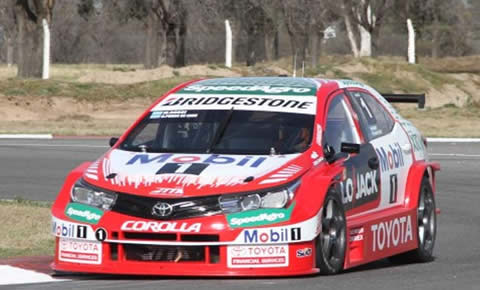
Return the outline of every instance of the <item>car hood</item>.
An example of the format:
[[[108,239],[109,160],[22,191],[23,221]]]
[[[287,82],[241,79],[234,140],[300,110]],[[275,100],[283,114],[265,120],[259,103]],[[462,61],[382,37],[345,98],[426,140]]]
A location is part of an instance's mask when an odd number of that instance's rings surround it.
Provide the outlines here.
[[[309,167],[300,153],[284,155],[239,155],[205,154],[152,153],[132,152],[113,149],[96,161],[92,163],[84,173],[82,178],[93,185],[115,191],[145,196],[164,198],[173,198],[185,196],[198,196],[254,190],[283,184],[297,177]]]

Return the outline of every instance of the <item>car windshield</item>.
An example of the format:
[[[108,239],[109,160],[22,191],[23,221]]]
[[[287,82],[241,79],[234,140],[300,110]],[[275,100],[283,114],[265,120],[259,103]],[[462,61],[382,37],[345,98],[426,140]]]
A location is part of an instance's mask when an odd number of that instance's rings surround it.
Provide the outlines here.
[[[226,110],[151,111],[130,133],[121,145],[120,149],[131,151],[158,152],[193,153],[253,154],[282,154],[304,152],[311,144],[314,115],[260,111]]]

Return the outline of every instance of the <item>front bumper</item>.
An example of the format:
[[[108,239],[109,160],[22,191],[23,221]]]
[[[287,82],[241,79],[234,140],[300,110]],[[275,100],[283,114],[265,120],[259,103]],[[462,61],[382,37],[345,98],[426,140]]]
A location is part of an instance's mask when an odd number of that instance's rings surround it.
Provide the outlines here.
[[[315,251],[314,240],[320,229],[319,222],[319,214],[305,221],[293,224],[284,223],[267,227],[231,229],[228,225],[224,216],[216,216],[173,222],[160,222],[129,217],[118,213],[109,212],[95,225],[75,222],[59,213],[61,219],[54,216],[52,230],[56,237],[54,262],[51,267],[57,271],[69,272],[140,275],[197,276],[284,276],[313,274],[319,272],[314,263]],[[193,226],[200,223],[199,227]]]

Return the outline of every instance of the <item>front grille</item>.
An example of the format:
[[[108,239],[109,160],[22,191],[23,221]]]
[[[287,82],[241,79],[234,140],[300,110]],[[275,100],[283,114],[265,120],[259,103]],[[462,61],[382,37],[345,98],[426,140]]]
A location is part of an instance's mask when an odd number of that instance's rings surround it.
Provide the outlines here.
[[[118,193],[117,199],[112,211],[132,216],[148,219],[166,220],[183,219],[195,217],[216,215],[223,213],[218,202],[218,195],[214,196],[182,198],[163,199],[133,195],[122,193]],[[167,203],[171,205],[173,210],[171,214],[165,217],[154,215],[152,209],[157,203]]]
[[[126,259],[132,261],[152,261],[175,262],[205,262],[205,246],[150,246],[140,245],[124,244],[125,255]]]

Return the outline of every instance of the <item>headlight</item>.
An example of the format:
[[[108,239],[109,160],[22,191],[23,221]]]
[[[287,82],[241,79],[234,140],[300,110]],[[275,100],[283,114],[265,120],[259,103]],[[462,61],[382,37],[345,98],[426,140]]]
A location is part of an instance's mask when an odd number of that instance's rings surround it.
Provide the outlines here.
[[[229,195],[219,197],[219,203],[221,208],[224,213],[232,213],[263,208],[282,208],[286,206],[288,202],[292,200],[296,191],[300,184],[300,180],[298,180],[283,188],[272,190],[265,190],[264,192],[251,194]]]
[[[87,184],[81,178],[73,187],[71,193],[71,197],[74,202],[82,203],[96,207],[105,210],[110,210],[116,202],[117,194],[112,192],[97,188]]]

